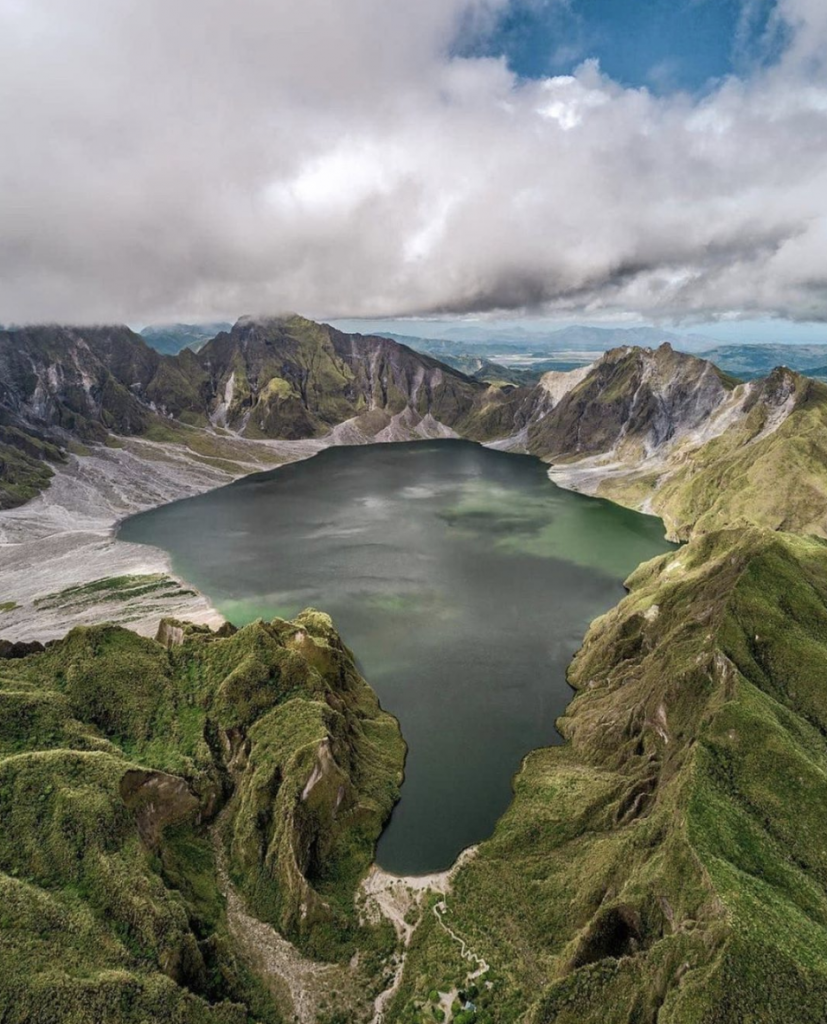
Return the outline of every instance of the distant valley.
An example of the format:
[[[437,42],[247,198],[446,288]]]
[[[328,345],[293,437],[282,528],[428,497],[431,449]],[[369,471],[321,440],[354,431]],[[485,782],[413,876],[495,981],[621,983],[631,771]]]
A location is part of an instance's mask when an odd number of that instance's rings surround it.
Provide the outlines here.
[[[711,339],[648,328],[598,328],[572,327],[544,333],[522,330],[502,333],[499,339],[492,330],[473,328],[459,329],[456,333],[462,336],[440,339],[390,333],[383,334],[415,349],[432,355],[483,380],[520,384],[535,383],[544,372],[570,370],[591,363],[605,351],[623,346],[657,347],[666,342],[675,350],[707,359],[726,372],[745,381],[765,376],[777,366],[783,366],[819,379],[827,379],[827,344],[721,344]]]

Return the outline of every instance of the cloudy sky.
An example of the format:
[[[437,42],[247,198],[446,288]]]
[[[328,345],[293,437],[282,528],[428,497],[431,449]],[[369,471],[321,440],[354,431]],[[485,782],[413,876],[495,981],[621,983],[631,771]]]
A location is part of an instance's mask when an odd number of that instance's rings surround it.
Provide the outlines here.
[[[318,318],[477,315],[692,323],[737,320],[827,321],[827,2],[821,0],[230,0],[0,0],[0,322],[194,319],[293,309]]]

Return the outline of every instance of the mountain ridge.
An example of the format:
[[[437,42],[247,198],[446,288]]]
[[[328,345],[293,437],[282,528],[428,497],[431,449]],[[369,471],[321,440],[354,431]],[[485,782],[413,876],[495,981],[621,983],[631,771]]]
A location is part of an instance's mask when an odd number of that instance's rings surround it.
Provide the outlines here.
[[[71,444],[106,443],[112,436],[129,435],[193,446],[198,430],[217,441],[234,435],[251,440],[337,438],[352,443],[425,437],[456,436],[532,453],[551,465],[550,476],[563,485],[663,515],[674,539],[686,539],[690,532],[739,522],[807,528],[822,535],[827,526],[815,507],[827,491],[818,438],[827,402],[824,386],[780,367],[765,380],[742,383],[703,359],[676,351],[667,342],[656,349],[621,347],[574,371],[546,373],[535,385],[489,384],[386,338],[347,334],[292,314],[285,318],[245,317],[194,352],[186,349],[174,357],[158,354],[128,328],[34,328],[0,335],[0,446],[0,499],[7,507],[31,498],[70,455]],[[810,467],[806,500],[795,499],[793,519],[761,492],[761,479],[775,458],[770,436],[780,430]],[[717,505],[714,521],[694,514],[699,490],[712,486],[716,473],[747,477],[748,501],[737,499],[733,489]],[[794,434],[813,438],[809,448]]]
[[[197,353],[187,349],[173,356],[159,354],[127,327],[74,328],[47,326],[0,332],[0,443],[4,445],[0,469],[0,508],[27,501],[51,475],[50,462],[58,464],[71,441],[105,443],[110,434],[163,437],[179,423],[193,427],[224,429],[243,436],[296,439],[321,436],[345,421],[353,421],[354,436],[426,436],[459,426],[466,435],[486,439],[487,406],[501,404],[502,392],[387,339],[349,336],[298,317],[282,320],[243,317],[230,332],[220,333]]]

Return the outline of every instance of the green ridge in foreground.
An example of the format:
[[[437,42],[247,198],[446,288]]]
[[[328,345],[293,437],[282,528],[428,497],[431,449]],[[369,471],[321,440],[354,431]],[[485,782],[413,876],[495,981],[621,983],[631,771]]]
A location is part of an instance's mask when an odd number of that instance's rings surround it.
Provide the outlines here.
[[[255,623],[239,631],[225,626],[217,633],[167,620],[155,642],[114,626],[75,629],[63,640],[25,658],[0,661],[0,1020],[7,1024],[39,1022],[237,1022],[282,1020],[277,1001],[233,951],[216,871],[213,832],[219,826],[230,872],[254,914],[276,926],[312,955],[343,961],[361,949],[365,964],[377,963],[387,938],[381,929],[358,924],[354,902],[355,887],[372,859],[375,841],[397,797],[405,752],[396,721],[382,710],[326,616],[309,610],[292,622]]]
[[[575,1024],[727,1024],[734,1022],[815,1024],[827,1020],[827,784],[827,542],[754,529],[710,534],[643,566],[627,581],[631,592],[616,609],[594,623],[569,673],[577,694],[560,724],[568,744],[529,754],[515,781],[515,800],[475,859],[459,872],[448,904],[454,929],[497,971],[496,998],[476,1021]],[[429,990],[447,990],[468,971],[431,924],[415,940],[389,1021],[432,1020],[425,998]]]

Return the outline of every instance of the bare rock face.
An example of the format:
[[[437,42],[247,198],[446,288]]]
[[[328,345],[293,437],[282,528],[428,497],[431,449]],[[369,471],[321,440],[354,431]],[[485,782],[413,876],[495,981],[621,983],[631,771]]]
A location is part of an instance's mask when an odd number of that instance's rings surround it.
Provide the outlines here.
[[[200,636],[206,638],[216,635],[222,639],[234,635],[238,629],[230,623],[225,622],[214,632],[208,625],[182,621],[169,617],[165,617],[160,621],[155,638],[157,642],[168,648],[178,647],[182,646],[187,638]]]
[[[183,626],[176,623],[174,620],[164,619],[159,625],[158,631],[156,635],[156,640],[167,648],[175,646],[179,646],[183,644],[185,634]]]
[[[555,382],[562,395],[546,416],[536,418],[529,426],[528,450],[552,461],[569,460],[613,452],[633,458],[647,456],[702,425],[726,399],[733,386],[710,362],[676,352],[666,343],[656,350],[622,348],[610,351],[594,364],[585,376],[578,369],[574,388],[564,388],[565,381]]]
[[[138,830],[144,843],[151,849],[157,849],[164,827],[186,821],[197,822],[201,805],[199,799],[192,792],[184,779],[162,772],[135,769],[125,772],[120,783],[121,797],[128,808],[135,814]]]
[[[209,413],[212,421],[250,437],[278,437],[294,439],[319,436],[347,420],[361,419],[364,433],[370,436],[386,428],[392,418],[408,412],[418,423],[429,417],[447,427],[457,426],[480,409],[490,387],[388,338],[346,334],[297,316],[269,319],[241,318],[231,331],[220,334],[199,352],[199,361],[209,375]]]
[[[551,464],[550,477],[566,488],[604,497],[663,517],[670,539],[679,540],[729,526],[758,526],[827,536],[827,386],[779,366],[765,379],[742,383],[723,374],[709,361],[676,352],[666,343],[657,349],[624,348],[610,351],[589,368],[542,379],[522,438],[529,451]]]
[[[65,433],[91,440],[103,440],[110,428],[122,434],[140,433],[146,426],[150,413],[136,395],[155,373],[160,357],[129,329],[122,326],[87,328],[40,326],[0,332],[0,405],[22,422],[37,426],[54,428]]]

